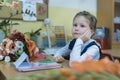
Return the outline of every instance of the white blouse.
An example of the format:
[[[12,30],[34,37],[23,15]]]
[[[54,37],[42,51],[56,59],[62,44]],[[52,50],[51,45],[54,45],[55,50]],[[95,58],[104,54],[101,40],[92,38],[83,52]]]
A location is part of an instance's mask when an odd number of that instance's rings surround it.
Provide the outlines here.
[[[73,49],[71,50],[67,47],[69,47],[69,44],[68,44],[62,48],[58,50],[54,56],[61,55],[61,56],[65,56],[69,54],[70,54],[70,62],[74,61],[78,61],[81,62],[85,60],[87,56],[89,56],[93,59],[95,60],[99,60],[100,54],[100,52],[98,46],[99,46],[101,46],[93,39],[91,39],[84,43],[83,42],[82,40],[78,38],[75,43]],[[95,45],[93,45],[87,49],[87,51],[82,55],[81,56],[81,51],[90,43],[93,41],[94,41],[99,45],[97,46]]]

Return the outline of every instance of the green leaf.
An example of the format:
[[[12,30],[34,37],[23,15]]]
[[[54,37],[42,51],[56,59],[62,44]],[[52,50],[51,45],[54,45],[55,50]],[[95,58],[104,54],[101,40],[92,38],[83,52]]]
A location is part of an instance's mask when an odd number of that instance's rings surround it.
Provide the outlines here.
[[[108,80],[120,80],[120,78],[113,74],[111,74],[107,72],[103,72],[102,74],[108,77]]]

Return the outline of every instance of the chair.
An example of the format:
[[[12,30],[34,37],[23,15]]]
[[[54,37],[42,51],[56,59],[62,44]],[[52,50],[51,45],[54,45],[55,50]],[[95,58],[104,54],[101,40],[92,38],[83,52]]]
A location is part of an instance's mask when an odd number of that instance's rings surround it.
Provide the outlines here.
[[[109,38],[104,38],[100,39],[95,39],[101,46],[101,48],[102,50],[109,49],[111,48],[110,43],[110,42]],[[107,45],[106,46],[106,44],[107,44]]]

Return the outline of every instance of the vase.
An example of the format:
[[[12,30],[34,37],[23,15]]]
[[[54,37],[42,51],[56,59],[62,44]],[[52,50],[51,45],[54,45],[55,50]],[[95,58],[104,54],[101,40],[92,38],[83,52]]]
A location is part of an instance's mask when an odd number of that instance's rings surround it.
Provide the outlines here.
[[[37,45],[39,49],[42,48],[43,48],[43,41],[41,36],[37,36]]]
[[[39,49],[42,48],[43,48],[43,41],[40,35],[33,35],[35,36],[31,36],[30,39],[34,41]]]

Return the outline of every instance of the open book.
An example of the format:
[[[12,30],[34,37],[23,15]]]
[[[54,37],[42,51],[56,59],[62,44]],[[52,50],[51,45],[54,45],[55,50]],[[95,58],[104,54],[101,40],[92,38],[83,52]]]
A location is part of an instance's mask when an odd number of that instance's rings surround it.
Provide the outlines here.
[[[57,68],[61,68],[62,66],[62,65],[53,61],[49,59],[42,60],[35,62],[29,62],[29,61],[28,57],[26,53],[22,53],[22,54],[17,61],[16,60],[13,64],[18,71],[28,71],[39,70],[50,69]],[[26,62],[23,61],[27,60],[26,61]]]

